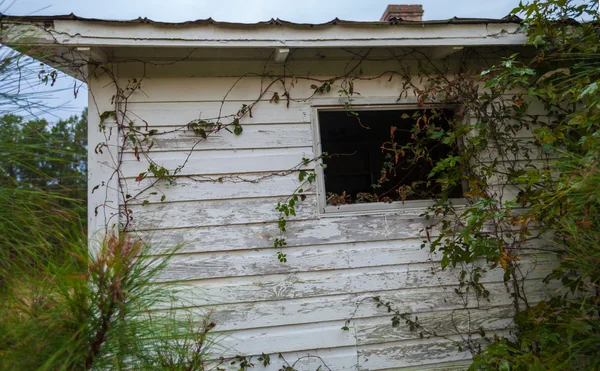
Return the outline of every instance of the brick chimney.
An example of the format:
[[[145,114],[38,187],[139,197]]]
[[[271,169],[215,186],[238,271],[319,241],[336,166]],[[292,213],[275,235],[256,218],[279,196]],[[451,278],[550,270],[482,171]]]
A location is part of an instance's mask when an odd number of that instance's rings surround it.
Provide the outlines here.
[[[422,21],[422,17],[424,13],[422,5],[415,5],[401,4],[395,5],[391,4],[393,5],[388,5],[385,11],[380,20],[381,21],[388,21],[393,18],[400,18],[406,21]]]

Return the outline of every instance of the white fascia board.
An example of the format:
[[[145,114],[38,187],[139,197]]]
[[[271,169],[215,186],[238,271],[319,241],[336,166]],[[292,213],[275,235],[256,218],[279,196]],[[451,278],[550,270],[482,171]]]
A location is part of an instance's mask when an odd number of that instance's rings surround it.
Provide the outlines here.
[[[228,27],[216,25],[169,26],[165,25],[128,23],[112,23],[58,20],[54,21],[53,38],[62,45],[85,46],[188,47],[275,47],[301,48],[312,47],[385,47],[456,46],[517,45],[523,45],[527,37],[518,31],[518,24],[444,24],[360,26],[352,25],[339,25],[311,29],[285,26]]]

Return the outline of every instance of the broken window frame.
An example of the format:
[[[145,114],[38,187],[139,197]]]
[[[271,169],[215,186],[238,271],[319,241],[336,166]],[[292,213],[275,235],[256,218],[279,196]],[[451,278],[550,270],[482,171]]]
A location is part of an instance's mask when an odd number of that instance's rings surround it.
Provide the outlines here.
[[[322,158],[316,162],[316,190],[317,194],[319,211],[321,215],[329,215],[334,216],[342,214],[364,214],[386,212],[414,212],[419,209],[419,213],[436,202],[433,200],[411,200],[387,202],[357,203],[338,205],[328,205],[326,199],[325,177]],[[319,112],[326,111],[347,111],[345,104],[340,102],[341,99],[326,99],[313,100],[312,105],[312,115],[313,147],[314,153],[317,158],[322,155],[322,149],[319,116]],[[413,103],[406,104],[398,103],[385,103],[379,102],[369,103],[373,100],[362,98],[360,103],[353,102],[352,107],[352,111],[365,111],[372,110],[387,111],[391,110],[408,111],[434,109],[451,109],[457,112],[461,107],[458,105],[426,105],[420,106]],[[454,205],[464,205],[467,203],[466,198],[452,198],[451,200]],[[463,183],[463,195],[467,190],[467,185]]]

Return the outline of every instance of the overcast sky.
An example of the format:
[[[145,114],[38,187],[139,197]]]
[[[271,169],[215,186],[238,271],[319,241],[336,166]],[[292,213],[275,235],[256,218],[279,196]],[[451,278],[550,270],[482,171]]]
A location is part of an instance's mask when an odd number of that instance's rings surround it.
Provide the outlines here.
[[[107,0],[100,1],[79,0],[17,0],[6,13],[18,15],[50,15],[74,13],[79,16],[86,17],[116,19],[133,19],[141,16],[160,21],[184,21],[211,17],[220,21],[253,22],[274,18],[278,18],[296,22],[316,23],[328,21],[336,17],[349,20],[379,20],[387,4],[392,3],[418,3],[423,5],[425,12],[424,19],[445,19],[453,17],[480,17],[499,18],[506,15],[518,4],[518,0],[410,0],[405,2],[397,0],[236,0]]]
[[[518,4],[518,0],[370,0],[205,0],[105,0],[101,1],[81,0],[15,0],[0,0],[0,11],[13,15],[56,15],[73,13],[82,17],[110,19],[133,19],[139,17],[145,17],[158,21],[181,21],[210,18],[220,21],[245,22],[249,23],[276,18],[295,22],[312,23],[326,22],[336,17],[347,20],[379,20],[388,3],[421,3],[424,8],[424,20],[445,19],[455,16],[461,17],[500,18],[505,16]],[[73,94],[65,91],[54,93],[55,105],[61,104],[63,108],[59,111],[58,116],[63,118],[79,112],[87,103],[87,92],[82,90],[77,99],[73,100]],[[68,77],[62,75],[58,84],[59,88],[67,88],[70,82]]]

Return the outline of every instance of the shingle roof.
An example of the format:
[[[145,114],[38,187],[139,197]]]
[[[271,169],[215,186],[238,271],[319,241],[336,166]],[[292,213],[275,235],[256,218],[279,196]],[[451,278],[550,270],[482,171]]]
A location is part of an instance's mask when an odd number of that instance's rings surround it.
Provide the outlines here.
[[[410,21],[399,18],[393,18],[388,21],[353,21],[336,18],[328,22],[322,23],[299,23],[282,20],[277,18],[253,23],[245,23],[216,21],[211,18],[180,22],[171,22],[155,21],[149,18],[141,17],[129,20],[115,20],[80,17],[72,13],[66,15],[44,16],[26,16],[0,15],[0,19],[8,20],[14,22],[50,22],[56,20],[70,20],[92,22],[115,23],[134,23],[164,25],[175,26],[200,25],[217,25],[237,27],[266,26],[272,25],[279,26],[304,27],[313,28],[338,25],[376,26],[380,26],[388,24],[395,25],[450,24],[491,24],[514,23],[521,23],[521,18],[514,16],[508,16],[500,19],[480,18],[462,18],[454,17],[449,19],[443,20]]]

